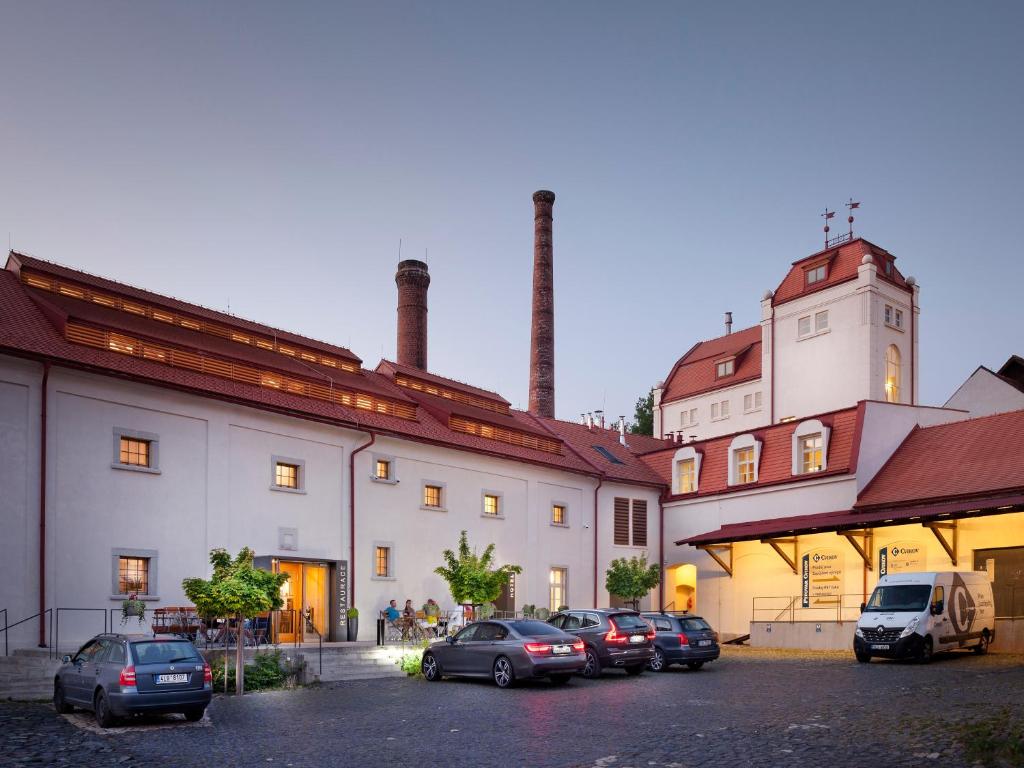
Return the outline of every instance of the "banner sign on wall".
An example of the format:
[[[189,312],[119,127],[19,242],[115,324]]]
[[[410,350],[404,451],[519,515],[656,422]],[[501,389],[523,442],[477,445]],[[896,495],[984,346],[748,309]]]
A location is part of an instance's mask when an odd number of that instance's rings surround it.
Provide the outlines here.
[[[883,576],[890,573],[919,571],[925,569],[926,553],[926,548],[923,544],[913,541],[897,541],[880,548],[878,560],[879,566],[879,575]]]
[[[816,607],[831,607],[839,605],[842,587],[843,561],[842,554],[836,549],[815,549],[802,556],[802,593],[801,604],[803,608]]]

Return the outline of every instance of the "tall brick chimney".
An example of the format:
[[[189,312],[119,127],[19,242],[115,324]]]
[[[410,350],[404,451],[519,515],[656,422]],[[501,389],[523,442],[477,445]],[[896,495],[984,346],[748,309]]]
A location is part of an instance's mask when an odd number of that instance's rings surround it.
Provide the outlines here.
[[[398,265],[395,280],[398,288],[397,323],[397,363],[427,371],[427,292],[430,281],[427,264],[418,260],[403,260]]]
[[[535,209],[534,224],[534,254],[529,401],[529,412],[539,416],[553,418],[555,409],[554,398],[554,312],[552,227],[552,212],[555,194],[544,189],[532,194]]]

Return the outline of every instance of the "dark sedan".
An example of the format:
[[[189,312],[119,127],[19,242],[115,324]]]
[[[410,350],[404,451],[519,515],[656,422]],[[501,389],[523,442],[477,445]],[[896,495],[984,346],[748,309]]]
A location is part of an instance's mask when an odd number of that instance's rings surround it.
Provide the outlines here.
[[[447,676],[489,677],[501,688],[509,688],[518,680],[546,677],[556,684],[567,683],[572,674],[582,671],[586,663],[583,642],[543,621],[525,620],[493,620],[471,624],[455,635],[434,643],[424,651],[421,666],[424,677],[431,682]]]
[[[144,713],[182,713],[190,722],[201,719],[212,697],[212,670],[189,640],[173,637],[109,634],[102,634],[89,641],[73,656],[66,656],[54,679],[54,706],[58,713],[68,713],[76,706],[92,709],[99,725],[104,728],[112,727],[120,716]]]
[[[644,613],[643,617],[655,628],[655,657],[648,663],[651,670],[658,672],[665,671],[673,664],[684,664],[693,670],[700,669],[705,663],[718,659],[720,654],[717,634],[702,617],[686,614]]]

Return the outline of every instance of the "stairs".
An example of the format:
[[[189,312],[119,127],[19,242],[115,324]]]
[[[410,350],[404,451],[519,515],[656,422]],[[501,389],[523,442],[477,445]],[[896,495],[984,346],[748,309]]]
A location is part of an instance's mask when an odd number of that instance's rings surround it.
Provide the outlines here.
[[[14,649],[9,656],[0,656],[0,699],[27,700],[50,699],[53,694],[53,676],[61,665],[60,660],[48,658],[45,650],[27,649]]]
[[[323,667],[321,673],[318,651],[314,648],[303,648],[301,654],[306,663],[303,683],[376,679],[387,678],[402,678],[407,676],[395,663],[402,654],[401,648],[391,647],[380,647],[369,644],[353,644],[349,645],[323,647]]]

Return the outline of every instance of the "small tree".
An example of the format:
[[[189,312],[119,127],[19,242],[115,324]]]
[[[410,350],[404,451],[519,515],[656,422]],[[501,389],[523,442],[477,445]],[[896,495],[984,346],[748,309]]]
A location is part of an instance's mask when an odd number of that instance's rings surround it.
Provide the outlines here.
[[[280,593],[281,587],[288,578],[288,573],[277,574],[253,568],[254,552],[247,547],[242,549],[233,560],[225,549],[218,548],[211,550],[209,559],[214,571],[210,580],[191,578],[183,580],[182,585],[186,596],[192,601],[200,615],[235,619],[237,628],[236,671],[236,693],[241,696],[244,691],[244,674],[243,629],[245,619],[267,611],[280,608],[283,603]]]
[[[606,588],[609,593],[631,603],[634,609],[637,610],[640,599],[660,583],[660,570],[657,564],[648,565],[646,557],[634,557],[628,559],[622,558],[613,560],[606,572]]]
[[[467,532],[462,530],[460,536],[457,556],[452,550],[445,550],[442,557],[447,565],[436,568],[435,572],[447,581],[452,596],[456,603],[463,604],[479,605],[492,602],[498,599],[513,573],[518,574],[523,571],[519,565],[503,565],[497,568],[492,568],[495,545],[490,543],[481,555],[470,549],[467,539]]]
[[[649,436],[653,435],[653,388],[647,396],[638,398],[635,408],[634,421],[630,426],[630,432],[634,434],[648,435]]]

